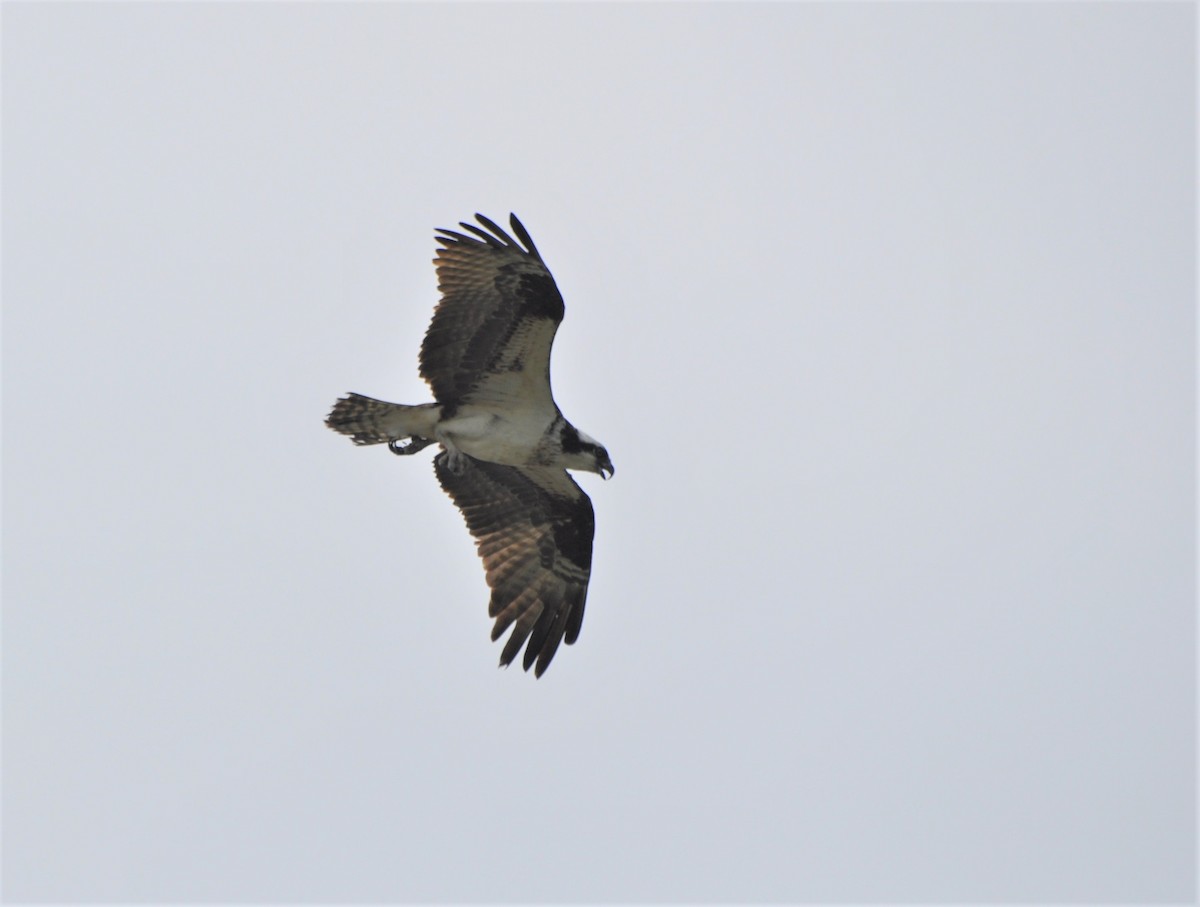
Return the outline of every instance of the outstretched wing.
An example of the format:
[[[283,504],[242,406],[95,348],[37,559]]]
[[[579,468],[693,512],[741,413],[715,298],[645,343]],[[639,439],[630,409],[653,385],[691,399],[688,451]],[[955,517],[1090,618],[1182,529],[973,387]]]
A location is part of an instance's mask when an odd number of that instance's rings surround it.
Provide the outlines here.
[[[489,613],[495,620],[491,638],[496,641],[510,626],[514,628],[500,656],[501,665],[509,665],[527,641],[522,665],[526,671],[536,662],[535,675],[541,677],[562,641],[573,645],[581,629],[591,563],[595,519],[590,499],[563,469],[510,467],[463,457],[464,467],[460,474],[450,470],[447,453],[441,451],[434,461],[437,478],[463,515],[483,561],[491,594]]]
[[[438,240],[442,245],[435,260],[441,297],[420,352],[420,372],[448,416],[461,404],[483,402],[494,410],[508,407],[544,410],[551,419],[556,412],[550,387],[549,362],[553,338],[565,312],[562,298],[528,233],[513,214],[509,220],[520,244],[487,217],[475,215],[486,230],[466,223],[459,224],[469,235],[441,228]]]

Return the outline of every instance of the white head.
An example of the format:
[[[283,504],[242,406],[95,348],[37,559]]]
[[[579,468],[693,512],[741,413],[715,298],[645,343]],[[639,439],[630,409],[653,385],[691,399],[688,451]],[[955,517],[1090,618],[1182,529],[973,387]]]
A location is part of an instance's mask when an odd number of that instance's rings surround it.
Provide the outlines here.
[[[606,480],[616,473],[607,451],[599,442],[564,421],[559,433],[559,437],[562,454],[562,465],[567,468],[596,472]]]

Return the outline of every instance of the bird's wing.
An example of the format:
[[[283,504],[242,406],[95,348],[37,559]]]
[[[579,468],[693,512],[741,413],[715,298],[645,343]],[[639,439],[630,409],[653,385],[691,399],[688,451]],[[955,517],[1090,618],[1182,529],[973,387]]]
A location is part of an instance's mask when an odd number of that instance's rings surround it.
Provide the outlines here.
[[[488,612],[495,620],[491,638],[496,641],[510,626],[514,628],[501,653],[500,665],[509,665],[527,641],[522,665],[527,671],[536,660],[535,676],[542,676],[561,642],[574,643],[581,629],[590,572],[594,527],[593,507],[589,498],[563,469],[513,467],[463,457],[464,468],[459,474],[451,470],[445,451],[434,459],[437,477],[464,517],[484,565],[491,596]]]
[[[421,347],[419,371],[448,415],[461,404],[482,403],[494,410],[509,408],[545,411],[551,419],[557,412],[550,389],[549,364],[552,341],[564,314],[563,300],[528,233],[513,214],[510,223],[520,243],[484,215],[475,215],[486,230],[461,222],[464,233],[441,229],[437,238],[442,245],[434,259],[441,298]]]

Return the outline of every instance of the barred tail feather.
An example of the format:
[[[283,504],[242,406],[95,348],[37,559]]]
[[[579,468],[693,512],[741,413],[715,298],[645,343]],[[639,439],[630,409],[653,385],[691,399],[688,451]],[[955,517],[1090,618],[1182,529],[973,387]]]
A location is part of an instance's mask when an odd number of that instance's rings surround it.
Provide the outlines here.
[[[434,441],[434,430],[440,417],[440,405],[433,403],[414,406],[390,403],[351,392],[338,400],[324,422],[328,427],[351,438],[356,445],[369,445],[412,438]]]

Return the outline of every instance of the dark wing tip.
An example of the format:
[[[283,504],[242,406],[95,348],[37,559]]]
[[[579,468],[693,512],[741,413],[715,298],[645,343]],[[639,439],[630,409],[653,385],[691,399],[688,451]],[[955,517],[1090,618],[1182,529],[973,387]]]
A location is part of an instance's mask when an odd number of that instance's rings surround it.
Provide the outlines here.
[[[529,233],[514,213],[510,213],[510,224],[517,237],[531,256],[539,261],[543,261]]]
[[[502,231],[494,230],[495,235],[487,232],[474,225],[464,222],[460,222],[460,226],[472,234],[484,243],[497,248],[501,248],[513,245],[512,240]],[[475,215],[486,225],[492,223],[481,216]]]
[[[477,221],[489,230],[495,236],[489,236],[477,228],[463,224],[461,225],[472,230],[479,235],[486,237],[491,243],[496,244],[496,239],[499,239],[503,244],[511,246],[517,245],[512,238],[502,228],[489,218],[477,212],[475,215]]]
[[[436,240],[440,243],[447,247],[466,242],[472,242],[471,238],[459,232],[445,228],[436,228]]]
[[[542,262],[541,256],[527,230],[515,215],[510,212],[510,224],[517,238],[516,240],[494,221],[480,213],[475,213],[476,219],[486,230],[466,222],[460,222],[458,226],[466,233],[444,228],[435,228],[436,240],[446,246],[463,243],[480,242],[499,248],[509,247],[523,252]]]

